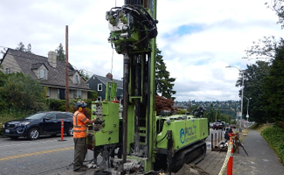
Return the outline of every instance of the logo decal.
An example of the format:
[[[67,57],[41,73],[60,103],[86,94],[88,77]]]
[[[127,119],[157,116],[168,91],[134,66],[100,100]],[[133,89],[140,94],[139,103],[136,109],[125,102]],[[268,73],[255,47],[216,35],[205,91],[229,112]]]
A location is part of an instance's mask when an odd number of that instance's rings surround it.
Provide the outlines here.
[[[185,132],[183,128],[180,130],[180,140],[182,144],[185,142]]]

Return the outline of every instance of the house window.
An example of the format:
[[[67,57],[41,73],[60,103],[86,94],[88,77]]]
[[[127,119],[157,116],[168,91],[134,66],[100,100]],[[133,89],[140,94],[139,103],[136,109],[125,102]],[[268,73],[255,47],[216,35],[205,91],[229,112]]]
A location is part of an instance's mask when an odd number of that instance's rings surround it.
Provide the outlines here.
[[[80,90],[75,90],[74,93],[74,98],[81,98],[82,96],[82,91]]]
[[[100,96],[98,96],[97,101],[102,101],[102,97]]]
[[[74,80],[74,84],[79,84],[80,82],[79,75],[75,75]]]
[[[58,99],[65,99],[65,89],[58,89]]]
[[[100,83],[99,85],[98,83],[97,90],[98,91],[102,91],[102,83]]]
[[[44,69],[40,69],[39,76],[40,79],[42,79],[46,80],[47,79],[46,76],[46,70]]]
[[[10,74],[11,72],[10,68],[6,68],[6,74]]]
[[[46,96],[49,97],[51,95],[50,88],[47,88],[47,91]]]

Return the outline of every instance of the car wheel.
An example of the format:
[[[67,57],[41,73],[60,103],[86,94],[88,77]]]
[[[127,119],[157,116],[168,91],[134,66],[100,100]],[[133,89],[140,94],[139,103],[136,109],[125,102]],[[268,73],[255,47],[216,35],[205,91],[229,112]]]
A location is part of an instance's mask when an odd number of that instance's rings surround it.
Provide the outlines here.
[[[10,136],[11,139],[14,140],[18,139],[19,136]]]
[[[31,128],[28,133],[28,139],[33,140],[35,140],[39,138],[40,132],[39,134],[39,129],[37,128]]]
[[[67,131],[67,136],[73,136],[73,128],[74,127],[70,126]]]

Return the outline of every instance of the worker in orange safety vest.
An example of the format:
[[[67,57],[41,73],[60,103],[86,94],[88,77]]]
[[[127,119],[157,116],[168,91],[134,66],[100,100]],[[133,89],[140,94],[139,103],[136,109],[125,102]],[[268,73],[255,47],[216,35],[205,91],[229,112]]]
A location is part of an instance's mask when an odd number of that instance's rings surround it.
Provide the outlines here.
[[[83,114],[86,113],[86,109],[87,103],[81,100],[78,100],[75,105],[77,110],[75,112],[73,118],[73,129],[74,149],[74,160],[73,171],[76,172],[81,172],[86,171],[86,170],[83,164],[87,151],[86,138],[87,124],[91,124],[95,122],[96,119],[90,120]]]

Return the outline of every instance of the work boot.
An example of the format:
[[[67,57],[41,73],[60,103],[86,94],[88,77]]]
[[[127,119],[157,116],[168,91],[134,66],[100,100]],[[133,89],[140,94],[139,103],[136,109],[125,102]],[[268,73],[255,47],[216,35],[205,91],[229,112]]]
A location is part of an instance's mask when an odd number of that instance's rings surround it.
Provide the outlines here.
[[[85,172],[86,170],[87,169],[82,167],[80,168],[72,171],[77,172]]]

